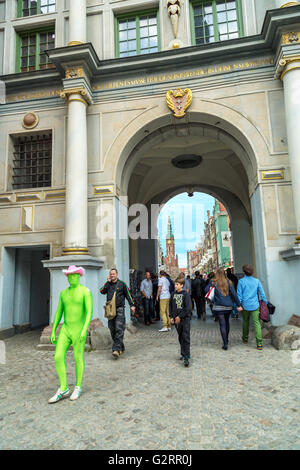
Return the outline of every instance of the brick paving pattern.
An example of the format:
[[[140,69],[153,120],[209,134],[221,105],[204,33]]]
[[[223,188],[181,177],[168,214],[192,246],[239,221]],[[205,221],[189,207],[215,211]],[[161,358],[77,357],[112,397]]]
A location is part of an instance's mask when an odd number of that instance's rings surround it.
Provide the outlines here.
[[[293,365],[290,351],[276,351],[266,340],[264,351],[257,351],[253,334],[248,345],[241,344],[241,321],[232,321],[230,349],[226,352],[222,350],[218,326],[209,319],[205,322],[194,319],[192,323],[192,360],[190,368],[184,368],[179,358],[179,352],[176,332],[158,334],[159,324],[148,327],[140,326],[137,335],[126,334],[126,353],[117,362],[112,359],[110,351],[93,351],[85,354],[86,366],[82,397],[73,403],[68,398],[52,406],[46,402],[59,388],[52,353],[36,351],[40,332],[34,331],[6,340],[7,364],[0,366],[0,449],[143,449],[166,450],[211,449],[300,449],[299,402],[300,382],[299,378],[300,366]],[[67,353],[68,380],[71,391],[75,383],[75,373],[72,352]]]

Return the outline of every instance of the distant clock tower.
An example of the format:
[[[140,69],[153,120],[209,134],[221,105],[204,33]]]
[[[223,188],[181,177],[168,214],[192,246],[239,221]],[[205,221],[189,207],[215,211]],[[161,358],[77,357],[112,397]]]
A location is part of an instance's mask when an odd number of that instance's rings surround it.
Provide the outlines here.
[[[168,275],[169,273],[172,278],[176,278],[179,274],[180,270],[179,271],[178,260],[178,255],[175,255],[175,241],[173,232],[172,228],[171,219],[169,215],[168,220],[168,225],[166,241],[166,256],[164,260],[164,263],[167,269]]]

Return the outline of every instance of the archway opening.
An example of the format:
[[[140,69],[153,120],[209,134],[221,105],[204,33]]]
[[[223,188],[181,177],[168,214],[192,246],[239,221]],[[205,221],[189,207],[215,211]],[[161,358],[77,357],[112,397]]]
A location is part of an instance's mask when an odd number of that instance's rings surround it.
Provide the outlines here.
[[[192,277],[196,271],[205,274],[215,271],[217,267],[234,268],[234,262],[231,231],[231,223],[229,214],[224,204],[216,198],[205,193],[195,192],[191,189],[186,193],[182,193],[172,198],[162,207],[158,219],[158,229],[157,252],[158,271],[165,270],[174,280],[181,273]]]
[[[251,159],[246,160],[247,155],[244,148],[234,137],[214,126],[197,122],[178,123],[164,126],[147,135],[133,148],[122,170],[121,192],[128,196],[129,218],[130,223],[136,214],[131,208],[138,204],[146,208],[146,215],[140,219],[139,229],[141,224],[147,225],[146,229],[141,230],[141,236],[129,237],[129,268],[142,271],[149,267],[157,271],[158,266],[157,231],[157,219],[162,207],[173,197],[181,193],[204,193],[217,199],[226,209],[231,223],[228,232],[232,232],[233,259],[236,270],[240,273],[243,264],[249,263],[254,264],[254,245],[253,241],[251,207],[249,192],[249,175],[253,175],[253,167]]]

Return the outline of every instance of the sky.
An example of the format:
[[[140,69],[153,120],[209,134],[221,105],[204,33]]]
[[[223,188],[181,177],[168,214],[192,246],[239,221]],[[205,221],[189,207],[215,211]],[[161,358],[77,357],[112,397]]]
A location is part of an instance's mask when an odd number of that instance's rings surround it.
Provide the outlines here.
[[[207,210],[213,211],[215,198],[203,193],[194,193],[194,197],[188,197],[187,193],[182,193],[167,202],[161,211],[158,220],[158,228],[159,236],[164,254],[166,254],[166,241],[168,218],[170,214],[175,241],[175,250],[178,255],[179,261],[179,266],[184,269],[187,265],[187,251],[195,248],[199,242],[204,230],[204,221],[207,221]]]

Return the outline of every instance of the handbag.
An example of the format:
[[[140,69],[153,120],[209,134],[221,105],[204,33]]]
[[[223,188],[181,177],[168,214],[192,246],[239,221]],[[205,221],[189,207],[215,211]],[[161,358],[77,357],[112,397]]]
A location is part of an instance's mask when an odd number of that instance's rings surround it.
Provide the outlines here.
[[[259,319],[263,321],[264,322],[269,322],[270,320],[269,314],[269,310],[267,304],[262,300],[259,301],[260,306],[260,310]]]
[[[269,312],[269,314],[272,315],[276,312],[275,311],[276,307],[271,303],[269,301],[267,305]]]
[[[212,285],[205,297],[208,300],[212,302],[214,301],[214,299],[215,287],[213,286]]]
[[[112,320],[116,315],[116,293],[115,291],[111,300],[106,302],[105,307],[104,305],[105,315],[104,315],[108,320]]]

